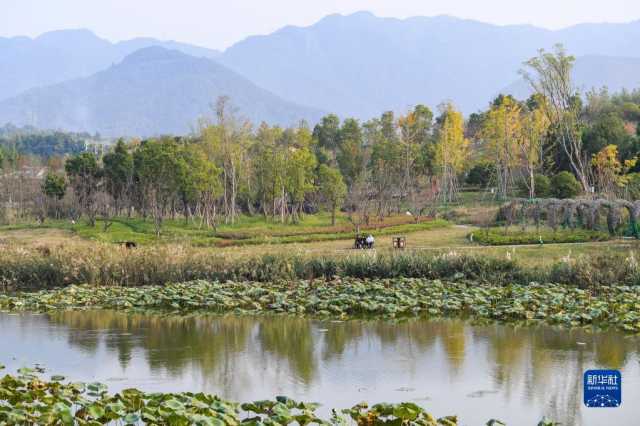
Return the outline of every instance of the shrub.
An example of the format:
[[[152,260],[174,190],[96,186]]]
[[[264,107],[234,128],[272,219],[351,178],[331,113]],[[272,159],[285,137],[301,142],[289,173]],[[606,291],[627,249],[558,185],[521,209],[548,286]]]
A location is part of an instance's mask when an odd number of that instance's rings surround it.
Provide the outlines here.
[[[632,173],[627,175],[627,183],[625,187],[627,194],[628,199],[633,200],[640,200],[640,173]]]
[[[566,171],[562,171],[554,176],[551,181],[551,192],[554,197],[562,199],[573,198],[581,193],[582,189],[581,185],[572,173]]]
[[[482,187],[487,187],[494,179],[496,171],[495,166],[493,163],[485,161],[478,163],[471,168],[468,174],[466,179],[466,183],[470,185],[476,185]]]
[[[551,194],[551,184],[550,179],[546,176],[539,174],[534,176],[535,197],[540,198],[548,198]],[[518,194],[520,197],[527,198],[529,197],[529,189],[527,185],[524,180],[521,180],[518,185]]]

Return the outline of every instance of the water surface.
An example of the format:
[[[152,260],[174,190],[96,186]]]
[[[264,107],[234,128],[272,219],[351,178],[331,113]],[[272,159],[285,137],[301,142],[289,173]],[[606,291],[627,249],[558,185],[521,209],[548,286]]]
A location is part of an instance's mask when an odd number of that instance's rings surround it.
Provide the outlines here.
[[[322,402],[324,413],[330,408],[347,408],[361,401],[376,402],[414,401],[437,416],[459,414],[462,424],[479,425],[491,418],[498,418],[512,425],[534,425],[544,414],[567,425],[637,424],[640,414],[640,339],[612,331],[603,333],[555,328],[546,326],[524,327],[494,324],[480,326],[458,320],[413,320],[397,323],[381,321],[324,321],[278,316],[252,317],[224,316],[193,316],[185,317],[119,313],[110,311],[66,311],[46,314],[0,314],[0,361],[10,371],[37,363],[44,365],[50,374],[64,374],[69,380],[105,382],[113,392],[132,386],[148,391],[204,391],[237,401],[264,399],[285,394],[295,399]],[[589,409],[582,406],[582,379],[584,370],[594,368],[616,368],[623,371],[623,405],[615,409]]]

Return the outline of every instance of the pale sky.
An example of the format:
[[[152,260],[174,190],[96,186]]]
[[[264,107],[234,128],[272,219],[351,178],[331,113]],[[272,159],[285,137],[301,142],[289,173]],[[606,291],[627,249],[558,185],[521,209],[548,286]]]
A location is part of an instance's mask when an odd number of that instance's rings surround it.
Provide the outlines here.
[[[45,32],[58,29],[87,28],[104,38],[114,41],[144,36],[187,42],[207,47],[222,49],[250,35],[270,33],[285,25],[309,26],[324,16],[334,13],[346,14],[363,10],[372,11],[376,16],[390,17],[431,16],[444,14],[498,24],[528,24],[555,29],[586,22],[627,22],[640,19],[640,0],[386,0],[4,0],[0,0],[0,36],[26,35],[33,37]]]

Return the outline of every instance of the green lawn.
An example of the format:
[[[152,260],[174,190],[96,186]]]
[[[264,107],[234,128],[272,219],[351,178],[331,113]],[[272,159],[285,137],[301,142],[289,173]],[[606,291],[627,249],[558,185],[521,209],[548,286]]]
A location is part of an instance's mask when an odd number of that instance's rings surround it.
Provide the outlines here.
[[[69,221],[49,220],[43,224],[27,223],[0,227],[0,231],[65,230],[83,239],[109,243],[132,241],[142,245],[161,243],[181,244],[205,247],[229,247],[268,244],[284,244],[347,240],[352,240],[354,233],[354,229],[345,216],[339,216],[336,225],[331,225],[331,217],[325,214],[307,215],[298,223],[281,223],[268,220],[260,216],[255,217],[240,216],[235,224],[222,224],[215,230],[200,226],[198,222],[186,221],[182,219],[164,220],[160,238],[156,236],[155,228],[152,221],[139,218],[113,218],[110,225],[105,228],[105,222],[99,219],[94,227],[81,220],[74,225]],[[381,222],[373,222],[368,226],[362,227],[362,231],[378,236],[409,233],[447,227],[449,223],[443,220],[426,220],[414,224],[411,217],[396,216],[385,219]]]

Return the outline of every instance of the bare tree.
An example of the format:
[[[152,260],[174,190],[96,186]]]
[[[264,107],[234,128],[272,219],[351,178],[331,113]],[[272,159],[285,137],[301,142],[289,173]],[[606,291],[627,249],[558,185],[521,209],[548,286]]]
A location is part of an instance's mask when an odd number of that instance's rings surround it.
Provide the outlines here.
[[[580,103],[577,89],[573,85],[571,74],[575,60],[573,56],[567,54],[563,46],[559,44],[554,47],[554,52],[547,52],[543,49],[539,50],[539,55],[525,62],[527,68],[520,71],[521,75],[527,80],[535,92],[543,96],[548,104],[546,109],[551,125],[556,131],[558,140],[585,192],[590,191],[589,172],[589,162],[583,150],[582,139],[580,133]]]
[[[348,218],[354,228],[355,233],[359,235],[361,226],[365,225],[369,225],[372,210],[374,203],[373,188],[368,174],[366,172],[359,176],[352,186],[347,198],[346,207],[348,214]]]

